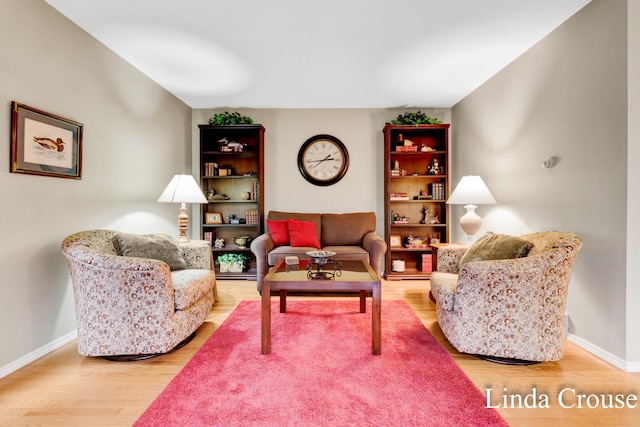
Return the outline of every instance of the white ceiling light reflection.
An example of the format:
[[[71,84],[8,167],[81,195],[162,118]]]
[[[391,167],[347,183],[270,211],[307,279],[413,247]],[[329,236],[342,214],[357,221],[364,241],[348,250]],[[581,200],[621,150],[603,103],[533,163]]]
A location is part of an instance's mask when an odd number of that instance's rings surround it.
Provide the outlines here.
[[[96,37],[114,50],[127,61],[169,91],[177,95],[198,95],[221,96],[238,93],[246,89],[251,83],[252,78],[248,67],[232,53],[221,47],[197,37],[153,26],[121,23],[104,26],[94,32]]]

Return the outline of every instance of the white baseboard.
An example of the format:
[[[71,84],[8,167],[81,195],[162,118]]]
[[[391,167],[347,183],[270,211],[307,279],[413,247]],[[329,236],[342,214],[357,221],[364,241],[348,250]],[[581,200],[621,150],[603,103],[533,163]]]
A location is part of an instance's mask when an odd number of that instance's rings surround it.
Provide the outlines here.
[[[73,331],[24,356],[13,362],[0,368],[0,379],[12,373],[52,351],[77,338],[77,330],[73,330]]]
[[[567,334],[567,340],[577,345],[592,354],[598,357],[620,369],[626,372],[640,372],[640,362],[628,362],[620,358],[585,340],[584,339],[572,334]]]

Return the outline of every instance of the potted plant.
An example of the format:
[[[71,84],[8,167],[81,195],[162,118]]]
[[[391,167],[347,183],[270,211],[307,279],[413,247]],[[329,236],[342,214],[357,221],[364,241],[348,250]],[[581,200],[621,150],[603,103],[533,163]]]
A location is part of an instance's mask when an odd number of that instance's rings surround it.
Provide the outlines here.
[[[235,272],[240,272],[244,271],[248,258],[244,254],[238,253],[225,253],[218,256],[216,260],[216,264],[219,265],[220,273]]]
[[[227,110],[223,113],[216,114],[209,119],[209,124],[214,125],[228,125],[249,124],[253,124],[253,119],[247,116],[244,116],[237,112],[229,113]]]
[[[410,125],[433,124],[439,124],[442,122],[435,118],[430,117],[420,111],[416,112],[407,112],[403,115],[398,115],[398,117],[390,122],[395,125]]]

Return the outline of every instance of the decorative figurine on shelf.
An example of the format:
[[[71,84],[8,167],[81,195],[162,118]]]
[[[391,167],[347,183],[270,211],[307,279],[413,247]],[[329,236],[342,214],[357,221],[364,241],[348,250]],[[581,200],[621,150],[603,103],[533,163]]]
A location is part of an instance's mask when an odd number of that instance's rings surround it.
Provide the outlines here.
[[[435,209],[431,207],[426,209],[425,219],[427,224],[439,224],[439,220],[435,213]]]
[[[415,241],[414,237],[411,235],[410,235],[406,238],[405,239],[405,247],[409,247],[413,245],[414,245]]]
[[[408,222],[408,217],[395,213],[393,216],[393,223],[396,224],[407,224]]]
[[[226,247],[225,246],[225,242],[224,238],[216,238],[214,244],[214,248],[218,248],[218,249]]]
[[[430,163],[427,170],[427,173],[431,175],[436,175],[440,173],[440,168],[438,160],[439,159],[433,158]]]

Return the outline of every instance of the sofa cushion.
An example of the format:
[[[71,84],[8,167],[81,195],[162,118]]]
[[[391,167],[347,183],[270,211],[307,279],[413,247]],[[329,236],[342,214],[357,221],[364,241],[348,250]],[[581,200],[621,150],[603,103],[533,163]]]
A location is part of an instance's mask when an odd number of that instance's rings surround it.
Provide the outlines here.
[[[267,219],[266,222],[268,230],[274,245],[278,246],[289,245],[290,239],[289,237],[288,220],[271,220]]]
[[[210,270],[192,269],[178,270],[171,273],[172,279],[172,283],[174,290],[174,301],[176,310],[183,310],[192,306],[208,293],[212,291],[212,284],[215,280],[215,274]]]
[[[321,249],[323,250],[336,252],[336,255],[333,257],[337,260],[363,260],[370,261],[369,254],[363,247],[359,246],[326,246]]]
[[[335,214],[322,214],[321,220],[322,224],[321,242],[322,246],[340,246],[344,245],[357,246],[361,246],[364,237],[367,233],[375,231],[376,225],[375,214],[372,212],[359,212],[357,213]]]
[[[533,245],[531,242],[518,237],[501,234],[496,234],[492,232],[488,232],[475,242],[464,255],[460,261],[460,266],[469,262],[518,258],[526,256]]]
[[[188,267],[175,240],[170,235],[159,233],[155,233],[142,235],[123,233],[118,233],[113,236],[112,241],[118,255],[122,256],[154,259],[162,261],[168,264],[171,270],[180,270]]]
[[[296,219],[290,219],[288,222],[289,236],[291,247],[310,247],[320,249],[320,244],[317,237],[316,227],[313,222],[305,221],[300,221]]]
[[[276,247],[267,254],[267,261],[270,266],[275,265],[279,260],[283,259],[287,256],[296,256],[301,259],[306,259],[310,258],[306,254],[306,252],[318,249],[311,247],[300,247],[284,246]]]

